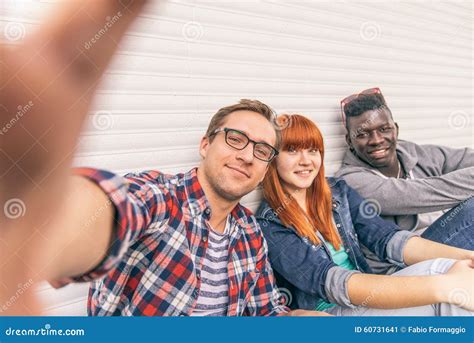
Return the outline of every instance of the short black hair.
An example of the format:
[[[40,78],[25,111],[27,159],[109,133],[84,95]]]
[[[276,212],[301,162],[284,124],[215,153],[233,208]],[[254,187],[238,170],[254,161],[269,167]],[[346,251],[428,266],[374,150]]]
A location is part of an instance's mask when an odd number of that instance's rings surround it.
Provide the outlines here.
[[[356,117],[368,111],[380,109],[386,109],[390,115],[393,120],[392,114],[386,103],[384,98],[382,94],[377,93],[375,94],[361,94],[356,98],[348,103],[344,107],[344,114],[346,117],[346,128],[348,128],[348,117]]]

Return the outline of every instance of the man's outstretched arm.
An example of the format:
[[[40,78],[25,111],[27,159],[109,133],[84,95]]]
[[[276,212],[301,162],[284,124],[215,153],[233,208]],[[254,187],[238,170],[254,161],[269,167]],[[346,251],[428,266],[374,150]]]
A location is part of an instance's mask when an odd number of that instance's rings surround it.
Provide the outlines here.
[[[124,34],[147,0],[68,0],[43,25],[20,46],[12,47],[0,46],[0,119],[4,122],[11,122],[20,106],[29,109],[0,135],[0,203],[4,211],[0,213],[0,304],[4,303],[14,295],[19,284],[40,279],[81,273],[100,261],[107,251],[113,227],[113,208],[109,206],[93,221],[97,228],[93,243],[88,236],[76,234],[81,222],[95,213],[98,206],[102,206],[108,199],[104,192],[90,181],[77,177],[70,177],[70,165],[80,132],[98,82],[106,69]],[[7,314],[37,314],[30,291],[15,303]],[[73,242],[65,248],[64,242]]]

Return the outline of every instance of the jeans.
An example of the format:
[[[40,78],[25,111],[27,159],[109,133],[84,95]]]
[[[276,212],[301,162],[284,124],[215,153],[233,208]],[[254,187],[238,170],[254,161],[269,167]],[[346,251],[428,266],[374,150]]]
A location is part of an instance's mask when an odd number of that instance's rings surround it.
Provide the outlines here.
[[[470,250],[474,250],[474,196],[456,206],[439,218],[422,233],[421,237],[427,239],[437,242],[456,247]]]
[[[474,313],[454,305],[446,303],[435,304],[415,307],[394,309],[381,309],[369,308],[360,306],[355,308],[350,308],[337,305],[324,311],[337,316],[473,316]],[[437,275],[446,273],[456,261],[444,258],[439,258],[418,263],[403,269],[393,274],[395,276],[414,276]],[[453,296],[458,297],[467,296],[464,291],[453,289]]]

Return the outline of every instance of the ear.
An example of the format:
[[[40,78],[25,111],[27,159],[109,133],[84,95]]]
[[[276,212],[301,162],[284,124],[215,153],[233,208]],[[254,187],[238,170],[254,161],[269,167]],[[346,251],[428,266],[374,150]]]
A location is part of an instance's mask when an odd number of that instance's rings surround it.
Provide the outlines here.
[[[351,132],[347,131],[345,137],[346,142],[350,149],[351,148],[352,150],[353,146],[351,140],[350,133]]]
[[[395,122],[394,125],[395,123],[396,131],[396,136],[398,140],[399,132],[399,127],[398,123]]]
[[[200,144],[199,153],[202,159],[205,159],[206,157],[209,146],[211,144],[208,137],[207,136],[203,136],[201,139]]]

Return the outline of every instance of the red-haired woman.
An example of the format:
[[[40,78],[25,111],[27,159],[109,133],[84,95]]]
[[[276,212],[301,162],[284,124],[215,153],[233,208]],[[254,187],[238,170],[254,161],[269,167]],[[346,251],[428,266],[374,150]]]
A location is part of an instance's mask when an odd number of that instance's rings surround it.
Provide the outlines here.
[[[257,217],[268,244],[270,258],[278,283],[292,293],[290,307],[324,311],[332,314],[345,316],[358,315],[472,315],[474,307],[474,293],[472,281],[474,277],[474,252],[444,245],[423,239],[408,231],[400,230],[395,224],[383,220],[373,210],[374,203],[363,199],[341,179],[326,178],[324,170],[324,147],[322,134],[312,121],[300,115],[280,116],[279,122],[287,123],[282,131],[282,147],[278,156],[271,164],[263,182],[264,200],[258,210]],[[383,260],[398,266],[399,270],[391,275],[373,275],[361,250],[362,244]]]

